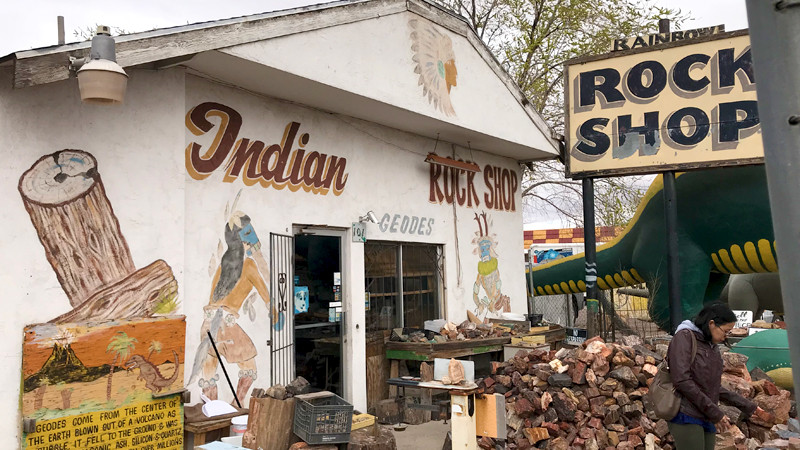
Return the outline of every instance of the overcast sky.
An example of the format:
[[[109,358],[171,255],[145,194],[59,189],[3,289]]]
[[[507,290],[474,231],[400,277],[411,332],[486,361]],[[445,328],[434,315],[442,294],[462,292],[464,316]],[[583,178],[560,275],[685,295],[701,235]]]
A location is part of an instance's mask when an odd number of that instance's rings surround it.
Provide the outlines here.
[[[102,24],[120,28],[129,32],[147,31],[153,29],[228,18],[324,2],[320,0],[191,0],[142,0],[134,2],[114,2],[94,0],[33,0],[27,1],[14,0],[5,2],[0,20],[0,57],[16,51],[49,46],[57,43],[57,15],[65,16],[66,42],[79,41],[73,34],[76,29]],[[695,19],[685,24],[683,29],[722,24],[726,24],[726,30],[733,30],[747,27],[745,0],[657,0],[660,4],[690,12]]]

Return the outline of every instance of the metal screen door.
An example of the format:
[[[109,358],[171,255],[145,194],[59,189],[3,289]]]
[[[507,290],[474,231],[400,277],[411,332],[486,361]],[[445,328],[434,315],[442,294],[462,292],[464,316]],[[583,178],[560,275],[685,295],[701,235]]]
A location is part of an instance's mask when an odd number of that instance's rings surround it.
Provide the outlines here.
[[[294,244],[292,236],[270,233],[270,265],[271,269],[270,284],[271,307],[278,312],[278,317],[270,328],[270,336],[271,358],[270,362],[271,372],[270,385],[279,384],[286,386],[295,378],[294,316],[294,281],[293,272]]]

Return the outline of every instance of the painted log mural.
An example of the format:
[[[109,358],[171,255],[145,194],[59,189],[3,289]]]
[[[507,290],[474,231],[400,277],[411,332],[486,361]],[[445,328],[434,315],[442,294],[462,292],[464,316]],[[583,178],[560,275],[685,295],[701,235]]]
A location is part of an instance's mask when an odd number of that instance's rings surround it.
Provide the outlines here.
[[[97,287],[117,281],[135,270],[127,243],[121,233],[119,226],[99,175],[95,158],[86,152],[74,150],[65,150],[40,158],[20,179],[19,188],[23,201],[46,252],[48,259],[73,307],[80,305]]]
[[[179,392],[183,391],[183,357],[185,353],[185,316],[152,317],[174,313],[178,307],[178,286],[170,265],[159,259],[137,270],[100,176],[95,157],[81,150],[63,150],[39,158],[21,177],[18,187],[22,200],[45,251],[45,255],[73,309],[44,323],[26,326],[23,348],[21,406],[24,419],[36,419],[35,428],[25,430],[21,447],[37,449],[68,448],[142,448],[158,442],[158,448],[183,448],[183,415]]]
[[[104,188],[95,158],[87,152],[67,149],[41,157],[21,177],[18,186],[23,202],[45,250],[45,254],[74,310],[51,320],[56,323],[141,317],[173,313],[177,308],[177,283],[167,262],[159,260],[142,269],[136,270],[129,249]]]

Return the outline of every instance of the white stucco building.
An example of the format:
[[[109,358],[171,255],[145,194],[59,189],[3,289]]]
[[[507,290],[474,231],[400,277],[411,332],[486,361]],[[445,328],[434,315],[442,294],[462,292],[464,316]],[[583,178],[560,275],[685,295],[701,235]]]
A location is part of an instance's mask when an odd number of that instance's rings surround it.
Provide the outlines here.
[[[70,256],[44,244],[33,222],[21,177],[39,160],[65,158],[82,166],[66,176],[100,181],[136,270],[163,259],[178,282],[177,313],[187,316],[183,379],[197,402],[201,389],[217,382],[219,399],[233,399],[218,369],[192,375],[198,347],[218,301],[225,305],[223,318],[249,337],[257,354],[241,348],[242,334],[227,336],[228,372],[245,397],[253,387],[267,387],[293,373],[310,377],[315,387],[333,389],[361,410],[367,410],[367,338],[397,326],[422,326],[422,321],[443,316],[458,324],[469,310],[492,315],[503,311],[526,312],[519,162],[555,157],[558,148],[546,125],[465,21],[422,0],[378,0],[335,3],[116,37],[117,60],[130,77],[124,103],[115,107],[82,104],[68,57],[88,54],[89,42],[17,52],[0,59],[0,134],[6,162],[0,169],[0,196],[5,224],[0,255],[6,309],[0,320],[5,336],[0,352],[6,368],[0,375],[2,447],[15,447],[22,435],[18,407],[24,326],[48,321],[71,310],[75,302],[56,266]],[[475,163],[480,171],[470,172],[424,161],[429,153]],[[365,222],[366,243],[353,233],[368,211],[373,211],[378,223]],[[307,300],[308,311],[294,315],[293,287]],[[57,175],[30,189],[58,191]],[[215,291],[225,278],[236,287],[219,295]]]

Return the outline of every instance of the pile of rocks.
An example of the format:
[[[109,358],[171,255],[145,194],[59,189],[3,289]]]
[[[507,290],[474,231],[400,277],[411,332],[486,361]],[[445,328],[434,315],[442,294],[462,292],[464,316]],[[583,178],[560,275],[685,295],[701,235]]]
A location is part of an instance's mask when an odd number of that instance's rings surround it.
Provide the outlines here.
[[[485,323],[479,319],[472,312],[468,311],[468,319],[457,325],[452,322],[446,322],[437,333],[421,331],[411,331],[404,334],[404,329],[398,328],[393,330],[391,340],[395,341],[410,342],[426,342],[441,343],[449,341],[458,341],[472,339],[503,337],[527,333],[528,329],[518,324],[504,325],[493,323]]]
[[[303,376],[297,376],[292,382],[285,386],[280,384],[276,384],[265,390],[260,388],[253,389],[250,397],[259,398],[270,397],[279,400],[284,400],[299,395],[308,393],[310,389],[310,384]]]
[[[667,346],[663,344],[652,346],[633,341],[627,345],[603,342],[600,338],[592,338],[576,349],[519,351],[509,362],[493,363],[493,375],[480,381],[479,387],[483,392],[504,394],[506,398],[508,432],[507,449],[546,448],[560,450],[575,448],[592,449],[673,449],[672,440],[666,420],[657,418],[652,412],[646,394],[659,365],[666,354]],[[735,425],[725,433],[718,435],[718,449],[756,449],[766,443],[779,448],[800,448],[800,435],[788,430],[785,425],[791,414],[795,414],[789,392],[774,385],[763,372],[756,370],[751,376],[746,367],[746,355],[724,353],[725,373],[722,380],[723,386],[752,399],[768,413],[742,421],[742,412],[733,406],[723,405],[723,409]],[[480,440],[481,448],[494,448],[494,442],[487,437]]]

